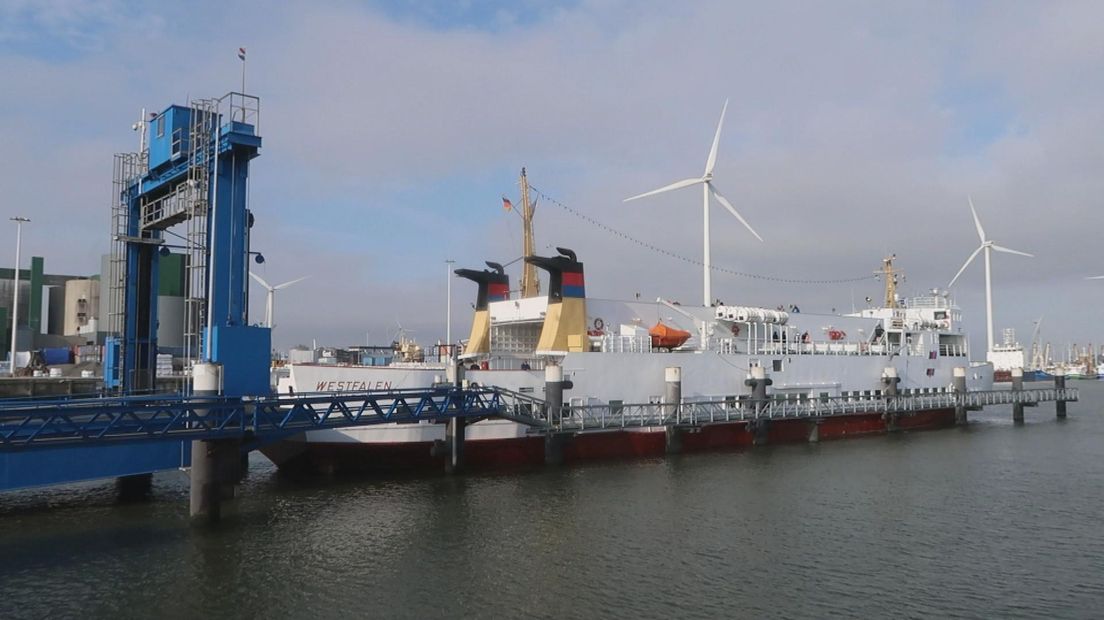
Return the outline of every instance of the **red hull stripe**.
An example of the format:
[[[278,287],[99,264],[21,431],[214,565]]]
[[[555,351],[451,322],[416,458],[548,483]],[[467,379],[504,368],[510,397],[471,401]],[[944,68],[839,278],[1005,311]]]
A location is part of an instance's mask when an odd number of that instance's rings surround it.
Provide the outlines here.
[[[318,472],[351,471],[393,472],[414,470],[443,471],[444,457],[432,456],[432,442],[407,442],[390,444],[316,443],[299,444],[304,449],[295,456],[277,464],[281,469]],[[651,457],[662,457],[666,451],[666,434],[661,430],[634,432],[623,431],[584,433],[570,437],[564,444],[564,461],[568,463],[594,460]],[[466,468],[485,469],[540,465],[544,463],[545,439],[540,436],[492,440],[468,440],[465,446]],[[682,431],[681,452],[690,453],[730,449],[751,446],[754,436],[745,422],[715,424]],[[879,413],[821,419],[819,426],[819,439],[825,440],[884,433],[887,425]],[[808,441],[812,425],[809,420],[774,420],[768,430],[768,443],[796,443]],[[954,411],[949,409],[929,411],[899,418],[898,428],[916,430],[954,426]],[[268,456],[277,461],[280,452],[273,450]]]

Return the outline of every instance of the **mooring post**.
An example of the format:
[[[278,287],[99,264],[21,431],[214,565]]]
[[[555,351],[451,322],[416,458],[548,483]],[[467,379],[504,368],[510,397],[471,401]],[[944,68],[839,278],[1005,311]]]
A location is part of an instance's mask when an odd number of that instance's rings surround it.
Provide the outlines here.
[[[768,442],[769,428],[769,419],[766,412],[768,402],[767,387],[773,383],[767,375],[765,368],[761,366],[751,366],[749,378],[745,380],[745,385],[751,387],[751,401],[754,407],[754,418],[750,424],[753,435],[753,445],[764,445]]]
[[[955,425],[964,425],[968,423],[965,395],[967,391],[966,384],[966,367],[955,367],[953,370],[953,390],[956,394],[955,415]]]
[[[464,449],[466,434],[467,419],[460,415],[456,415],[446,422],[446,436],[443,448],[445,460],[445,472],[449,474],[458,473],[463,469],[464,461]],[[446,367],[446,377],[455,389],[459,390],[463,388],[465,379],[465,367],[457,359],[450,359]]]
[[[1024,424],[1024,405],[1022,400],[1023,384],[1023,368],[1011,368],[1011,389],[1013,393],[1013,403],[1012,407],[1013,413],[1013,422],[1017,424]]]
[[[548,422],[550,426],[555,427],[562,421],[563,411],[563,394],[564,390],[563,379],[563,370],[561,365],[550,363],[545,368],[545,398]]]
[[[1058,419],[1065,419],[1067,416],[1066,401],[1061,392],[1066,388],[1066,377],[1063,370],[1057,370],[1054,379],[1054,385],[1057,393],[1056,396],[1056,415]]]
[[[681,367],[666,367],[665,372],[664,416],[665,420],[666,451],[669,455],[681,452],[682,447],[680,421],[681,423],[681,402],[682,398],[681,383]]]
[[[550,362],[545,368],[545,399],[547,420],[550,428],[545,437],[545,465],[561,465],[564,461],[564,444],[568,441],[568,437],[557,431],[563,416],[563,398],[564,386],[562,366]]]
[[[466,425],[467,421],[464,417],[457,416],[449,419],[446,428],[446,436],[447,452],[445,466],[446,473],[452,474],[459,473],[462,469],[463,465],[463,461]]]
[[[239,476],[238,469],[240,465],[240,443],[237,439],[229,440],[197,440],[192,442],[191,453],[190,517],[216,523],[220,518],[222,500],[233,496],[233,485]],[[193,394],[200,398],[218,396],[221,390],[221,365],[212,363],[200,363],[193,366]]]
[[[882,379],[883,390],[885,406],[884,419],[886,426],[887,432],[895,432],[899,430],[899,420],[900,414],[896,409],[896,405],[895,401],[899,391],[898,385],[900,381],[896,367],[888,367],[883,370]]]

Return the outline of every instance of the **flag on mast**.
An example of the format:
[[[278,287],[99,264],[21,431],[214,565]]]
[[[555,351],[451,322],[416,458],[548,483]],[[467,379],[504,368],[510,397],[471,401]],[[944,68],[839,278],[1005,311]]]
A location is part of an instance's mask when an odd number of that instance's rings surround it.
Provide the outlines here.
[[[238,52],[238,56],[240,60],[245,61],[246,59],[246,50],[244,47],[240,47]]]
[[[510,200],[504,196],[502,198],[503,206],[504,210],[509,211],[512,209],[512,204]]]

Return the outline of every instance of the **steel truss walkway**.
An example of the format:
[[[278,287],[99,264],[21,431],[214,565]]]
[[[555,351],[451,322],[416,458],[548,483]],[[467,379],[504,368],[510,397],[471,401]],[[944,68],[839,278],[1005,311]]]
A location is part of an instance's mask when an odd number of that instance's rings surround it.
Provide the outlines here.
[[[497,416],[540,427],[544,422],[525,412],[540,411],[540,400],[489,387],[466,388],[444,388],[315,394],[250,399],[222,397],[182,397],[178,396],[0,401],[0,490],[142,473],[188,466],[188,443],[198,440],[241,439],[244,451],[306,431],[393,423],[426,421],[437,422],[459,417],[471,420]]]

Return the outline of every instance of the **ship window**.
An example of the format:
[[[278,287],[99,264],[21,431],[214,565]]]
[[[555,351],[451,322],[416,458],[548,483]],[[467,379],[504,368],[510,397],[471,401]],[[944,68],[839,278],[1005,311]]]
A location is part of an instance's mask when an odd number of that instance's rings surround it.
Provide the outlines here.
[[[772,360],[772,368],[774,372],[781,372],[783,369],[783,361],[780,359],[776,360]]]
[[[520,387],[519,390],[520,393],[532,393],[534,392],[534,388],[532,387]]]
[[[158,138],[164,137],[165,125],[165,119],[163,114],[158,116],[156,123],[156,134]]]
[[[874,391],[874,395],[876,398],[880,398],[882,395],[882,390],[876,390]]]
[[[622,413],[623,407],[623,400],[609,400],[610,411],[611,415],[618,415]]]
[[[829,393],[827,392],[821,392],[819,396],[822,403],[827,403],[829,400]]]

